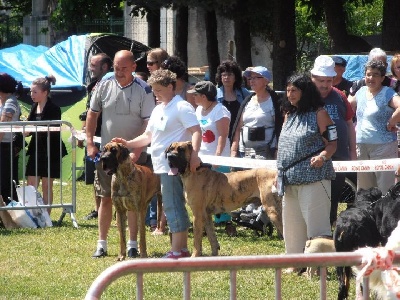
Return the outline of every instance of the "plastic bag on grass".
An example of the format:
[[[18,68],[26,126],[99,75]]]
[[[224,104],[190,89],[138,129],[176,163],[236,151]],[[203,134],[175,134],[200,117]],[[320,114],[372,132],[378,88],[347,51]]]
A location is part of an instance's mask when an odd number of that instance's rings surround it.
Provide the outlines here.
[[[10,210],[8,211],[13,221],[21,228],[37,228],[38,226],[34,221],[32,216],[30,212],[29,211],[25,209],[20,209],[22,210]],[[11,207],[16,207],[18,206],[23,207],[22,203],[13,200],[6,206]]]
[[[43,199],[40,193],[36,190],[34,186],[29,185],[27,186],[17,186],[16,189],[19,201],[23,203],[24,192],[25,194],[25,206],[33,206],[44,205]],[[42,208],[38,207],[39,208],[28,209],[35,223],[41,228],[52,227],[52,222],[50,217],[46,208]]]

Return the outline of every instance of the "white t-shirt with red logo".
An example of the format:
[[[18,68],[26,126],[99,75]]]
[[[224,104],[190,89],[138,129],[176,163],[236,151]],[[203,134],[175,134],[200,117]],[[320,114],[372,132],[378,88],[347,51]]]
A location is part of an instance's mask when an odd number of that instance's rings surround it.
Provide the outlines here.
[[[199,153],[201,155],[215,155],[217,149],[218,141],[220,136],[218,132],[216,122],[225,117],[230,119],[231,115],[227,108],[220,103],[219,103],[206,115],[202,116],[202,107],[198,106],[196,109],[196,116],[201,128],[202,132],[202,141]],[[228,138],[226,140],[225,146],[220,156],[230,156],[230,142]]]

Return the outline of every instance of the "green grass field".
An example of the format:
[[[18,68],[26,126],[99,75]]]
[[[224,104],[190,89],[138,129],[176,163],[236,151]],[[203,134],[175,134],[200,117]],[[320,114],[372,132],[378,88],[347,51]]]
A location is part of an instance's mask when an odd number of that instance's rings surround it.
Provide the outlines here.
[[[61,226],[42,229],[24,229],[10,230],[0,229],[0,299],[83,299],[92,282],[106,268],[115,264],[118,252],[118,235],[115,220],[113,222],[108,241],[108,257],[94,260],[91,256],[95,249],[97,237],[97,220],[84,221],[84,216],[93,209],[94,203],[91,185],[77,182],[77,209],[76,216],[79,226],[78,230],[73,227],[69,214],[65,217]],[[279,254],[284,253],[284,242],[277,238],[275,230],[272,239],[266,236],[258,237],[251,230],[238,227],[238,237],[228,237],[222,228],[217,227],[217,234],[221,247],[220,256],[235,256]],[[274,299],[274,269],[261,269],[248,271],[237,271],[237,299]],[[195,272],[191,274],[191,299],[229,299],[229,272]],[[183,299],[183,273],[156,273],[144,275],[144,299]],[[282,299],[319,299],[319,282],[317,278],[310,280],[305,277],[292,274],[282,274]],[[136,285],[136,277],[132,275],[122,278],[110,285],[101,299],[135,299]],[[160,258],[169,248],[169,236],[151,236],[148,230],[147,235],[148,255],[153,258]],[[329,267],[327,299],[336,299],[338,286],[334,269]],[[67,203],[71,197],[71,184],[62,189]],[[208,241],[205,236],[203,241],[204,255],[211,255]],[[61,213],[61,209],[53,209],[52,220],[57,221]],[[189,235],[189,249],[193,244],[193,236]],[[353,280],[350,298],[354,298],[354,282]]]

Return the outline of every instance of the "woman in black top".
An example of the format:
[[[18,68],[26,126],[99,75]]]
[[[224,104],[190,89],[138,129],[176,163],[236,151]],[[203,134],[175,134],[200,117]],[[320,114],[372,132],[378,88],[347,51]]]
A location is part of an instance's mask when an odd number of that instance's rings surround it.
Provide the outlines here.
[[[53,184],[54,178],[60,178],[60,159],[67,154],[65,145],[61,140],[61,148],[60,145],[60,132],[56,131],[48,133],[48,132],[31,132],[31,140],[28,147],[27,154],[29,157],[26,169],[27,181],[28,185],[34,185],[37,189],[40,179],[42,180],[42,187],[44,204],[52,204],[53,200]],[[61,120],[61,112],[60,108],[52,102],[49,96],[51,84],[55,84],[56,78],[50,75],[43,78],[38,78],[32,83],[30,92],[33,103],[31,110],[28,117],[28,121],[42,121]],[[48,209],[49,215],[52,209]],[[58,125],[50,125],[53,127]]]

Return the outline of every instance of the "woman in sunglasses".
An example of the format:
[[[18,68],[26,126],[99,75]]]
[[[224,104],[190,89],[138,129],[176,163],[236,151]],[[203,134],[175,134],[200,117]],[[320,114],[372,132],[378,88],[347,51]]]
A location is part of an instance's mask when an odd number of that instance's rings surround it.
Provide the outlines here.
[[[270,81],[272,81],[272,75],[268,69],[262,66],[258,66],[247,70],[243,73],[250,81],[252,93],[244,99],[240,106],[238,114],[232,129],[232,134],[231,157],[241,157],[261,159],[275,159],[277,146],[277,141],[279,137],[283,122],[283,117],[280,106],[279,97],[269,86]]]
[[[160,69],[161,63],[168,59],[169,55],[166,50],[165,50],[161,48],[156,48],[149,50],[147,54],[147,67],[150,73],[154,72],[156,70]]]

